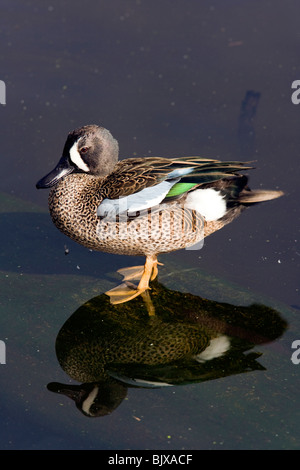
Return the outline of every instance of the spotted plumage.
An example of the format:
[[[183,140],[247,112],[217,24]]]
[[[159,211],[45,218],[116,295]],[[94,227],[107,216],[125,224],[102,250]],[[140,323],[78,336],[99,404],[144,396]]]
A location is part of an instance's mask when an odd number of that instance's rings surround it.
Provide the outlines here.
[[[122,271],[125,278],[121,288],[109,292],[113,303],[129,300],[149,288],[149,280],[157,276],[157,255],[192,246],[200,242],[203,238],[220,229],[239,215],[241,211],[251,204],[279,197],[282,193],[278,191],[251,191],[247,185],[247,177],[238,172],[252,168],[241,162],[225,162],[197,157],[169,158],[155,157],[126,159],[118,162],[118,144],[108,130],[92,124],[75,130],[69,134],[63,150],[63,155],[55,169],[37,183],[37,188],[51,188],[49,196],[49,207],[51,216],[58,229],[77,242],[94,250],[127,255],[146,255],[146,262],[143,270],[137,269],[134,273],[131,267],[129,273]],[[140,276],[139,288],[134,288],[130,281],[134,280]]]

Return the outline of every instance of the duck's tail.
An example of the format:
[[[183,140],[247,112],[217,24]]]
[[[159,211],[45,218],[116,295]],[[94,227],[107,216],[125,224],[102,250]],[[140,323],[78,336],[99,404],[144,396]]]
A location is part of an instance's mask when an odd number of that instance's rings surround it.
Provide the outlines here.
[[[247,191],[242,191],[239,195],[238,199],[239,203],[244,204],[249,204],[258,203],[270,200],[275,199],[284,195],[284,191],[268,190],[253,190],[249,191],[245,190]]]

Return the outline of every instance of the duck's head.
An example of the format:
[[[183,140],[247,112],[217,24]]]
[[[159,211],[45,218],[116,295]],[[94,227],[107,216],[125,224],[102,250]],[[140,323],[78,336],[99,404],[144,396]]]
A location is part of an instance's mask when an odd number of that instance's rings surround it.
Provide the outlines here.
[[[125,384],[114,379],[108,378],[108,379],[93,383],[84,383],[80,385],[76,385],[64,384],[56,382],[52,382],[47,385],[48,390],[64,395],[74,400],[77,408],[87,417],[99,417],[107,415],[113,412],[122,402],[126,398],[128,386]]]
[[[36,184],[36,188],[49,188],[53,186],[63,177],[73,172],[90,174],[95,176],[104,177],[112,172],[118,160],[118,154],[119,152],[118,143],[107,129],[94,125],[89,125],[74,130],[69,133],[63,150],[63,154],[56,167]]]

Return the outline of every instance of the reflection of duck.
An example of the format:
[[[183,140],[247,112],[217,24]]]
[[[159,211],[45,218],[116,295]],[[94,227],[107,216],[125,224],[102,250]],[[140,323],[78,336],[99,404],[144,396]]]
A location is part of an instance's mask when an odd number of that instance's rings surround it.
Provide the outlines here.
[[[260,353],[251,352],[243,354],[255,345],[273,340],[283,333],[286,324],[273,309],[260,305],[241,307],[211,301],[189,294],[168,290],[155,281],[151,285],[151,298],[156,314],[149,317],[146,304],[140,296],[127,304],[112,306],[107,296],[102,295],[92,299],[77,310],[64,324],[57,337],[56,346],[57,357],[62,368],[71,378],[84,384],[71,386],[56,383],[48,385],[50,390],[65,394],[74,399],[80,410],[90,416],[100,416],[109,412],[116,408],[124,398],[128,386],[144,387],[185,384],[210,380],[225,376],[264,368],[256,360]]]
[[[124,160],[118,163],[118,144],[107,129],[92,125],[75,130],[69,134],[63,151],[63,155],[56,168],[37,183],[37,188],[48,188],[54,186],[49,195],[49,207],[53,221],[60,230],[71,238],[89,248],[95,250],[127,255],[146,255],[146,262],[144,268],[139,267],[133,274],[135,279],[138,273],[139,283],[137,288],[125,281],[120,288],[110,291],[112,302],[117,303],[132,299],[148,288],[150,279],[153,280],[157,274],[157,254],[165,252],[169,252],[191,246],[200,241],[206,236],[218,230],[238,216],[242,210],[250,204],[277,198],[283,193],[276,191],[251,191],[247,186],[247,177],[236,172],[250,168],[239,162],[224,162],[196,157],[188,157],[171,159],[161,158],[134,158]],[[132,278],[132,268],[125,280]]]

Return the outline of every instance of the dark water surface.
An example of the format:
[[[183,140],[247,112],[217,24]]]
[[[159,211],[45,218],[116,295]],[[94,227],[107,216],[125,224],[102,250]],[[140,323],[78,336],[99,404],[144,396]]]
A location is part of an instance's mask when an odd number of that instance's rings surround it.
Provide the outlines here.
[[[3,0],[0,9],[0,79],[6,84],[6,105],[0,104],[1,132],[0,231],[0,352],[1,410],[0,449],[300,449],[300,436],[298,395],[300,366],[291,361],[293,341],[300,339],[299,263],[299,190],[300,106],[291,102],[293,80],[300,80],[299,1],[236,0],[196,1],[85,1],[31,1]],[[119,268],[142,263],[144,260],[91,252],[71,242],[52,225],[47,209],[47,191],[37,191],[34,184],[58,162],[67,133],[75,127],[94,122],[108,128],[119,141],[121,157],[199,155],[231,160],[255,160],[256,169],[250,173],[250,186],[285,190],[285,197],[252,208],[224,229],[205,240],[204,249],[161,256],[163,266],[151,293],[156,315],[150,318],[141,299],[113,310],[102,293],[120,282],[115,272]],[[200,352],[217,336],[229,348],[225,355],[204,362]],[[88,394],[94,398],[93,417],[86,416]]]

